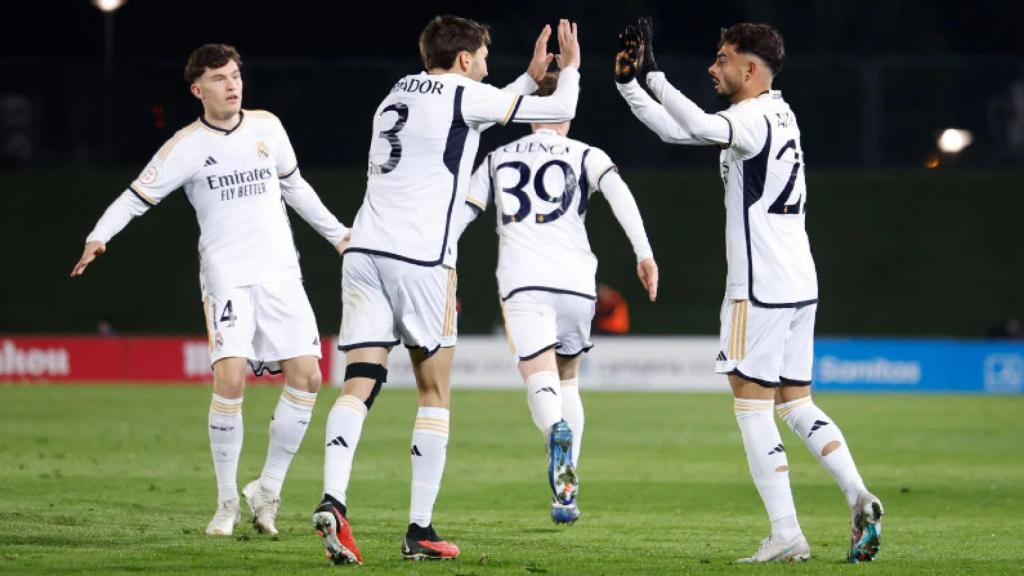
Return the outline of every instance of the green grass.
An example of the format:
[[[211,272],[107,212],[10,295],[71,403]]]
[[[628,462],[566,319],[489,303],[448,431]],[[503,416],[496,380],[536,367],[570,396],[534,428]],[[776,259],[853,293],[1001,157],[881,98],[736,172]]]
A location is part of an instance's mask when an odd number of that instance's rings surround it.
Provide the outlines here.
[[[352,525],[367,562],[362,568],[327,566],[308,519],[320,496],[324,416],[337,393],[323,392],[309,433],[285,485],[277,539],[260,536],[244,523],[232,538],[209,538],[202,533],[216,501],[205,423],[209,391],[201,387],[60,387],[0,386],[0,572],[23,574],[129,573],[290,574],[353,570],[361,574],[710,574],[731,573],[870,574],[1021,574],[1024,528],[1024,397],[819,395],[818,403],[842,425],[866,480],[888,509],[881,555],[875,564],[845,565],[848,517],[844,502],[829,476],[785,429],[797,508],[815,557],[804,565],[737,567],[731,561],[754,550],[768,529],[766,518],[750,479],[728,396],[716,394],[593,393],[586,395],[587,425],[581,469],[583,518],[573,527],[557,527],[549,522],[543,439],[531,425],[522,392],[456,391],[446,476],[434,517],[440,533],[462,547],[462,558],[449,563],[403,563],[398,552],[408,509],[409,445],[416,396],[410,391],[386,390],[371,413],[358,452],[349,495]],[[243,483],[258,475],[265,452],[268,420],[278,392],[275,388],[253,387],[246,395],[246,440],[238,479]]]

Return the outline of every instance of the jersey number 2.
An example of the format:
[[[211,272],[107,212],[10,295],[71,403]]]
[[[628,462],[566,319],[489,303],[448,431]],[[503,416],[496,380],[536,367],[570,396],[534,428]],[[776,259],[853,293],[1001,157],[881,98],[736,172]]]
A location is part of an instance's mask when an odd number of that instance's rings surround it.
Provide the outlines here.
[[[403,103],[395,103],[384,108],[381,112],[381,116],[388,112],[395,112],[397,115],[397,119],[394,125],[388,130],[383,130],[378,133],[379,137],[387,140],[391,147],[388,160],[383,164],[374,164],[371,159],[370,166],[370,174],[386,174],[394,170],[397,166],[401,158],[402,152],[402,145],[400,140],[398,134],[404,127],[408,119],[409,111],[407,105]]]
[[[787,150],[792,149],[794,153],[794,164],[788,180],[786,184],[775,201],[769,207],[768,212],[774,214],[799,214],[804,211],[805,203],[803,197],[798,197],[792,205],[787,203],[795,185],[800,170],[802,166],[800,159],[801,154],[795,140],[790,138],[780,150],[776,156],[776,160],[780,160],[783,155]]]

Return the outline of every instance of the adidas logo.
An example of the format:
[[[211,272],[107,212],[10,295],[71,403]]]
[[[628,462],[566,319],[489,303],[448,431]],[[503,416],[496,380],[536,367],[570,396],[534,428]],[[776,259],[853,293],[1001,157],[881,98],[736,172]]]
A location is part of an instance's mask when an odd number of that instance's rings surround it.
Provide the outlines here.
[[[410,453],[414,456],[422,456],[422,453],[421,453],[416,445],[414,445],[411,449]]]
[[[780,454],[785,453],[785,449],[783,444],[779,443],[778,445],[771,450],[768,454],[769,456],[777,453]]]
[[[809,438],[816,431],[823,427],[828,425],[830,423],[825,421],[820,420],[816,420],[813,424],[808,436]]]
[[[217,164],[217,161],[211,156],[206,159],[206,160],[203,167]]]
[[[320,344],[320,340],[318,336],[314,338],[312,345],[315,346],[319,346]]]
[[[720,351],[716,359],[718,361],[723,361],[721,362],[727,361],[727,357],[724,353],[723,351]]]
[[[549,392],[554,395],[558,396],[557,392],[551,387],[547,386],[545,387],[539,388],[535,394],[539,394],[542,392]]]
[[[210,429],[215,431],[222,432],[229,432],[235,429],[233,426],[222,426],[214,425],[210,424]]]
[[[339,435],[326,444],[329,446],[342,446],[346,448],[349,447],[343,436]]]

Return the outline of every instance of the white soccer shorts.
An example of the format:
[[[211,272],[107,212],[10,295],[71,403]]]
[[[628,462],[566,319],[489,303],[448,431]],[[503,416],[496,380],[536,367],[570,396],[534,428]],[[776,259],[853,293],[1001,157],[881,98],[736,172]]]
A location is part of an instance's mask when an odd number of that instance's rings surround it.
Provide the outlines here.
[[[734,373],[747,380],[773,388],[781,384],[810,385],[812,377],[814,328],[817,303],[795,308],[767,308],[754,306],[749,300],[734,300],[726,299],[723,304],[721,315],[720,351],[716,363],[716,373]]]
[[[272,372],[280,371],[276,361],[306,356],[321,357],[320,340],[314,314],[300,278],[291,278],[247,287],[205,289],[203,301],[210,349],[211,365],[222,358],[239,357],[253,361],[253,369],[259,375],[262,371],[259,366]]]
[[[554,347],[557,356],[573,357],[589,350],[593,346],[590,340],[591,326],[595,311],[595,301],[578,295],[536,290],[526,290],[513,293],[502,305],[507,334],[517,356],[522,361],[529,360]]]
[[[342,316],[338,346],[343,351],[365,347],[384,347],[389,349],[403,341],[408,348],[421,348],[430,355],[440,347],[453,347],[457,340],[457,324],[456,301],[457,276],[454,269],[440,265],[434,266],[422,266],[383,256],[349,252],[345,255],[342,270]]]

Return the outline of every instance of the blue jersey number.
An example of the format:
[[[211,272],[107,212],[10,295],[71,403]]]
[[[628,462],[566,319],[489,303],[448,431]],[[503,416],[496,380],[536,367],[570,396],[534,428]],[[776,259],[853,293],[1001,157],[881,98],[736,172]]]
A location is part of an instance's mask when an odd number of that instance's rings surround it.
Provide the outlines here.
[[[555,209],[549,212],[535,214],[535,222],[543,224],[555,221],[568,211],[574,197],[578,182],[573,168],[565,162],[560,160],[550,160],[542,165],[533,176],[533,188],[538,199],[544,202],[558,205]],[[512,195],[518,200],[519,208],[515,214],[510,215],[502,213],[501,217],[503,225],[522,221],[529,216],[532,206],[530,195],[526,192],[525,187],[530,181],[530,166],[520,161],[509,161],[496,166],[495,174],[504,169],[515,170],[518,174],[517,182],[512,187],[502,187],[502,192]],[[561,193],[553,196],[546,190],[544,183],[544,176],[549,169],[558,167],[562,172],[565,184]]]
[[[406,104],[402,103],[395,103],[384,108],[381,112],[381,116],[388,112],[394,112],[398,115],[395,123],[390,129],[379,131],[378,136],[387,140],[391,147],[388,160],[385,164],[374,164],[371,159],[369,174],[386,174],[394,170],[397,166],[401,158],[402,152],[402,145],[400,140],[398,134],[404,127],[408,119],[409,112]]]

